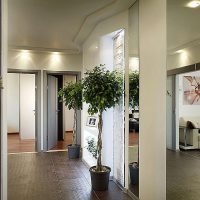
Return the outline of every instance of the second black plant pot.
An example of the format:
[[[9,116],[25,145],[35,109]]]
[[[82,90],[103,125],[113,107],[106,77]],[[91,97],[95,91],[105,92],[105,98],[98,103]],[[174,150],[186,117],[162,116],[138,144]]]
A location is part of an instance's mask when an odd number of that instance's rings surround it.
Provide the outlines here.
[[[94,167],[91,167],[89,171],[90,171],[91,179],[92,189],[96,191],[101,191],[108,190],[109,182],[109,181],[110,174],[111,168],[106,166],[103,167],[107,170],[103,171],[100,172],[96,171],[95,172],[96,167],[97,166],[92,166]]]
[[[133,185],[137,185],[139,182],[139,168],[137,162],[133,162],[135,163],[130,163],[129,166],[130,176],[132,186]]]
[[[80,157],[80,145],[74,144],[76,145],[68,145],[68,155],[69,159],[76,159]]]

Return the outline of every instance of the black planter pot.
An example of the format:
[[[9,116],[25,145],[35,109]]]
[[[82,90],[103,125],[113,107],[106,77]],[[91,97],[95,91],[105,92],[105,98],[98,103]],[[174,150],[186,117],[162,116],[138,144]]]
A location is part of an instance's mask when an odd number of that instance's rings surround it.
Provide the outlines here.
[[[139,182],[139,168],[137,163],[135,161],[134,163],[130,163],[129,165],[130,177],[132,186],[133,185],[137,185]]]
[[[108,189],[109,181],[110,173],[111,169],[110,167],[104,166],[106,169],[106,171],[102,172],[97,172],[95,171],[96,167],[96,166],[94,166],[89,169],[91,176],[92,189],[96,191],[103,191]]]
[[[78,144],[74,145],[68,145],[68,155],[69,159],[75,159],[79,158],[80,154],[80,145],[76,145]]]

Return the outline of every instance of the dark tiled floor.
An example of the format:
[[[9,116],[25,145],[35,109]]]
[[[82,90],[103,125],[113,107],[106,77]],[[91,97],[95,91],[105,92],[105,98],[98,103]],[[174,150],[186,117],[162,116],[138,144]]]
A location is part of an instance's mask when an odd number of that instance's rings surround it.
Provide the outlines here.
[[[81,161],[77,160],[68,160],[66,152],[50,152],[52,153],[24,154],[8,155],[8,200],[130,200],[131,198],[127,195],[112,181],[110,181],[109,190],[104,192],[95,192],[91,190],[90,181],[90,176],[87,168]]]
[[[167,200],[199,200],[200,198],[200,151],[180,151],[182,152],[167,151]]]

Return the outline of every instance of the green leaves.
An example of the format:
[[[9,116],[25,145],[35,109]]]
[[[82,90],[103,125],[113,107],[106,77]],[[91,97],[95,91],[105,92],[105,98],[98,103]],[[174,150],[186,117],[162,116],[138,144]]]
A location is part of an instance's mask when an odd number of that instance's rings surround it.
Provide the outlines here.
[[[63,89],[61,89],[58,93],[58,95],[65,104],[66,108],[67,106],[69,110],[72,109],[81,110],[82,108],[82,94],[83,86],[81,82],[82,81],[79,81],[75,83],[71,82],[66,84]]]
[[[94,138],[87,137],[89,138],[85,139],[87,140],[87,146],[86,146],[88,151],[90,152],[95,159],[97,159],[97,145],[95,141],[94,142]]]
[[[120,100],[123,93],[123,82],[122,74],[119,73],[115,71],[110,72],[110,71],[105,69],[102,64],[101,66],[97,66],[92,70],[85,73],[86,76],[83,80],[83,93],[84,101],[89,104],[88,113],[92,115],[96,113],[105,111],[109,108],[113,107],[117,104],[118,104]]]
[[[96,113],[105,111],[109,108],[113,107],[120,102],[121,97],[123,93],[123,75],[116,71],[109,72],[111,71],[105,69],[103,65],[94,67],[94,69],[85,73],[85,77],[81,83],[81,81],[74,83],[71,82],[64,86],[64,88],[59,91],[58,94],[61,99],[65,104],[68,109],[75,109],[79,110],[82,109],[82,105],[83,101],[89,104],[88,113],[92,115]],[[82,97],[83,94],[83,99]]]
[[[135,106],[139,106],[139,72],[133,71],[135,72],[131,72],[129,75],[129,105],[133,108],[135,108]]]

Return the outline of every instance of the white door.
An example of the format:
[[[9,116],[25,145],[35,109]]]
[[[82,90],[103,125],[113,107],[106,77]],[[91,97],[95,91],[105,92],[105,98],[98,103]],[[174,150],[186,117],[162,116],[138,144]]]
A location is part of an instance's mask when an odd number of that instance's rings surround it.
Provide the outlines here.
[[[35,74],[20,74],[20,138],[23,139],[35,139]]]
[[[48,143],[47,149],[49,150],[56,146],[57,142],[58,134],[58,127],[57,129],[58,123],[58,115],[57,115],[58,110],[57,95],[58,89],[57,82],[57,78],[54,77],[50,75],[48,75],[48,112],[48,126],[47,141],[48,139],[47,145]]]

